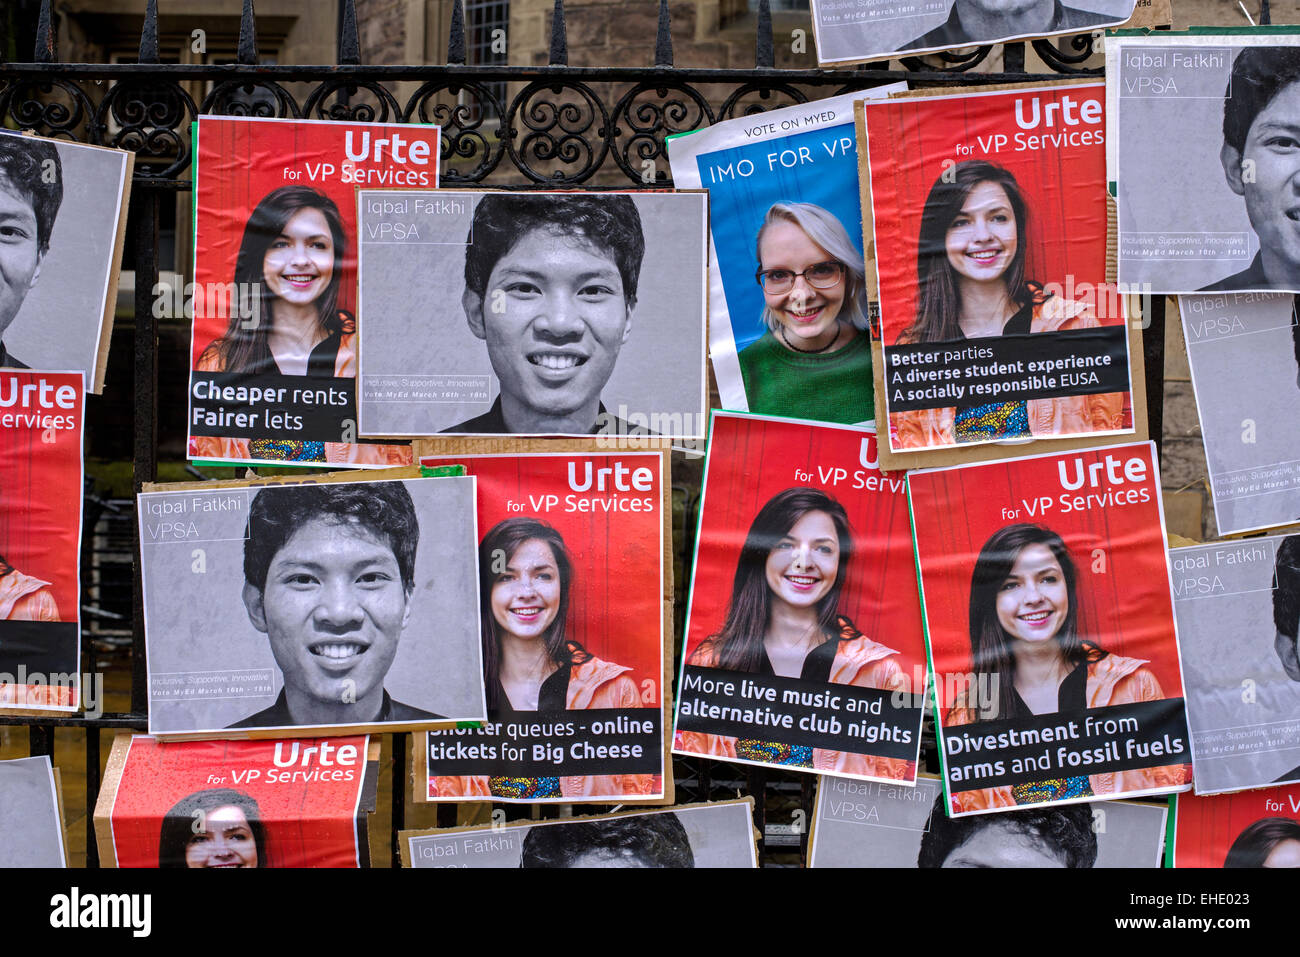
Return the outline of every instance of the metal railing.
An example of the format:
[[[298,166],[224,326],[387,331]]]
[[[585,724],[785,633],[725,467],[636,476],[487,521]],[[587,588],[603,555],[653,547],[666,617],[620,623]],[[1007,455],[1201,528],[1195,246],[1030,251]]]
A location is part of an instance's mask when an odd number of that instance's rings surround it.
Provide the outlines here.
[[[128,241],[134,267],[133,394],[108,394],[108,401],[134,403],[133,477],[136,490],[157,478],[159,402],[158,379],[158,327],[152,295],[159,278],[159,212],[164,199],[192,189],[190,123],[202,114],[437,124],[442,127],[441,186],[497,185],[512,188],[671,188],[664,138],[726,119],[905,79],[917,86],[974,86],[1070,76],[1098,76],[1092,35],[1029,43],[1043,67],[1027,70],[1027,44],[1014,43],[898,60],[850,70],[777,69],[769,0],[759,0],[753,69],[676,69],[668,2],[661,0],[651,67],[569,67],[564,0],[554,0],[547,66],[467,66],[463,0],[454,0],[446,64],[371,67],[361,64],[354,2],[342,2],[336,65],[259,65],[253,4],[244,0],[235,63],[218,65],[160,64],[157,1],[147,0],[137,63],[58,63],[50,0],[42,0],[32,63],[0,63],[0,125],[78,141],[127,149],[136,152]],[[28,725],[31,754],[53,754],[55,728],[85,729],[87,865],[99,863],[91,817],[100,782],[100,729],[146,730],[147,696],[138,544],[136,540],[130,648],[132,675],[129,711],[96,717],[0,717],[0,725]],[[798,808],[790,820],[812,820],[813,777],[681,758],[675,762],[682,801],[752,793],[760,834],[775,814]],[[1164,300],[1151,303],[1145,357],[1151,435],[1161,436]],[[406,734],[393,739],[393,840],[405,821]],[[697,488],[685,490],[686,516],[674,542],[688,581]],[[792,853],[773,846],[765,858],[770,863],[793,861]],[[977,68],[1000,51],[1002,71],[978,73]],[[455,807],[442,806],[439,822],[454,823]],[[1268,0],[1261,0],[1261,21],[1268,23]],[[922,740],[933,749],[931,731]]]

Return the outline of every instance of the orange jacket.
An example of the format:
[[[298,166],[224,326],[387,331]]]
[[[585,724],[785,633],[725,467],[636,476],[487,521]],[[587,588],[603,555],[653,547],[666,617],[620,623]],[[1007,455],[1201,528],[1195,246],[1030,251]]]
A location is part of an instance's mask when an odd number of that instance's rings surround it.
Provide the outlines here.
[[[1088,709],[1163,699],[1167,697],[1153,674],[1145,666],[1148,661],[1112,654],[1087,665],[1086,700]],[[1132,792],[1162,789],[1172,791],[1192,782],[1191,764],[1182,764],[1089,775],[1092,792],[1101,799]],[[952,808],[954,813],[1013,807],[1017,805],[1010,785],[952,794]],[[969,724],[980,719],[979,712],[960,701],[946,714],[945,727]]]
[[[0,577],[0,620],[16,620],[56,622],[61,620],[59,610],[49,583],[14,569]],[[40,705],[55,705],[70,706],[74,703],[75,689],[54,684],[22,685],[8,683],[0,687],[0,706],[17,707]]]
[[[413,464],[412,451],[410,446],[325,442],[325,460],[327,464],[384,466],[402,466]],[[188,454],[191,459],[217,459],[250,460],[249,439],[190,436]],[[334,373],[337,378],[357,378],[356,333],[346,331],[341,337]],[[195,366],[195,372],[224,372],[224,364],[218,352],[210,346],[201,355]]]
[[[59,610],[49,583],[22,573],[15,569],[0,577],[0,620],[53,621],[60,621]]]
[[[572,665],[566,693],[566,710],[623,709],[643,707],[638,686],[626,673],[632,669],[591,656],[584,663]],[[655,795],[662,791],[662,774],[622,774],[613,775],[564,776],[560,778],[561,795],[566,798],[612,797],[634,795]],[[429,776],[429,799],[453,797],[492,799],[488,776]]]
[[[1031,435],[1045,437],[1120,430],[1126,425],[1127,392],[1027,400],[1026,409]],[[955,425],[956,409],[952,407],[905,412],[889,413],[892,447],[897,450],[934,448],[956,445]],[[1098,328],[1100,324],[1085,304],[1056,297],[1050,297],[1032,307],[1031,332],[1052,332],[1076,329]]]
[[[907,693],[911,690],[908,678],[894,658],[899,653],[866,637],[844,616],[837,619],[841,632],[839,647],[833,660],[830,675],[830,683]],[[915,776],[915,761],[818,748],[813,749],[813,769],[820,772],[911,781]],[[677,750],[734,761],[737,757],[736,738],[699,732],[681,731],[675,736]],[[701,667],[717,667],[717,645],[710,639],[702,642],[691,654],[688,664]]]

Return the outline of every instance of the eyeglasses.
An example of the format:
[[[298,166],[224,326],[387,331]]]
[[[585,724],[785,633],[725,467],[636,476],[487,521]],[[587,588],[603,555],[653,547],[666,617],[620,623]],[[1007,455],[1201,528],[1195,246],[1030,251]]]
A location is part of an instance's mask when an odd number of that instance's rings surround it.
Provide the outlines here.
[[[837,285],[843,279],[846,268],[844,264],[838,261],[833,260],[813,264],[800,272],[778,268],[756,271],[756,278],[766,294],[783,294],[793,288],[796,278],[803,277],[809,285],[815,288],[824,289]]]

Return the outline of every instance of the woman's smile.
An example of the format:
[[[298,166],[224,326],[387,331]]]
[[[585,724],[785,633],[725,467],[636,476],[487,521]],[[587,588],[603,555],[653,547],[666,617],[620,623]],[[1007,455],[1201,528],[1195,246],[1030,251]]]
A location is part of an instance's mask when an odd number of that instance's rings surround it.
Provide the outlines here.
[[[280,235],[275,238],[267,249],[263,261],[263,279],[269,291],[278,298],[296,305],[309,305],[325,292],[333,275],[335,251],[328,220],[319,209],[308,207],[299,210],[287,221]]]
[[[799,608],[808,608],[822,600],[833,586],[838,574],[840,551],[838,533],[832,518],[825,511],[813,510],[803,515],[776,544],[769,553],[766,564],[766,580],[775,600]]]
[[[958,276],[978,282],[987,282],[1001,279],[1015,257],[1019,244],[1018,223],[1006,190],[997,183],[986,181],[978,184],[970,191],[960,211],[949,226],[945,238],[945,247],[949,262]]]
[[[848,285],[843,277],[827,288],[814,287],[802,273],[818,264],[836,261],[834,257],[810,238],[798,224],[779,220],[764,228],[759,244],[760,269],[788,271],[799,274],[790,286],[781,292],[770,292],[768,286],[764,286],[764,297],[769,314],[779,322],[790,347],[805,351],[818,351],[829,346],[840,337],[839,319]]]
[[[1022,549],[997,594],[997,614],[999,622],[1011,638],[1036,643],[1054,638],[1060,629],[1069,610],[1069,597],[1064,574],[1053,552],[1043,544],[1030,544]]]
[[[527,539],[507,559],[505,568],[497,577],[490,594],[490,607],[497,624],[508,634],[521,639],[533,639],[545,635],[557,618],[561,595],[558,567],[554,553],[547,543],[538,539]]]

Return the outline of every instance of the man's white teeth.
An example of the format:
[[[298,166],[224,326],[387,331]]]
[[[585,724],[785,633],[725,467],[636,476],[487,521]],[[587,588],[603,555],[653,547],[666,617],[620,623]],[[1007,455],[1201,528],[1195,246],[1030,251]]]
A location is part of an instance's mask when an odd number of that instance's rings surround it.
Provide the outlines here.
[[[314,649],[315,653],[323,657],[334,659],[343,659],[360,653],[363,649],[361,645],[354,643],[332,643],[316,645]]]
[[[539,365],[552,370],[562,370],[569,369],[581,363],[581,358],[576,355],[566,355],[544,354],[529,357],[529,361],[536,365]]]

